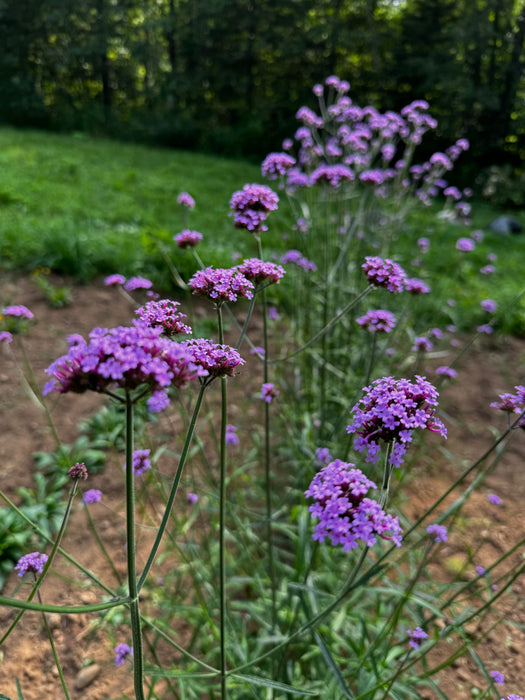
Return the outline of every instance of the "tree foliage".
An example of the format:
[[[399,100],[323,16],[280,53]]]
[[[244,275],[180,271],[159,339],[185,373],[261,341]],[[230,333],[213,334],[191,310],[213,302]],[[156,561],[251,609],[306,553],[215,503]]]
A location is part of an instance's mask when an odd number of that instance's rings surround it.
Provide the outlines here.
[[[86,0],[80,4],[63,0],[0,0],[0,119],[11,124],[82,130],[152,141],[179,147],[206,149],[236,155],[259,155],[278,148],[281,139],[293,131],[296,106],[311,102],[311,86],[333,72],[352,82],[352,98],[361,105],[370,100],[380,109],[398,109],[413,99],[426,98],[439,122],[438,140],[448,143],[461,135],[470,139],[477,166],[524,159],[525,116],[525,2],[519,0],[163,0]]]

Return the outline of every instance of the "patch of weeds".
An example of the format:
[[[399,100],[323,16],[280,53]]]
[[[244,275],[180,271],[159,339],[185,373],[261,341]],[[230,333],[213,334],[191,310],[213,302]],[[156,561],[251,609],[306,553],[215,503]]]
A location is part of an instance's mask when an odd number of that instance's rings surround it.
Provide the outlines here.
[[[47,276],[50,272],[49,268],[39,268],[33,272],[32,277],[35,283],[43,293],[51,308],[62,308],[72,303],[72,295],[70,287],[62,284],[58,285],[51,282]]]

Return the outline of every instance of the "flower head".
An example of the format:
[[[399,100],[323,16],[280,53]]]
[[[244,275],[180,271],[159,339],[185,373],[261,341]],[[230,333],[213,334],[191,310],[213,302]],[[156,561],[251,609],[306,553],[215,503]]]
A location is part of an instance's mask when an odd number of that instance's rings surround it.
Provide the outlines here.
[[[498,671],[494,670],[489,673],[490,674],[495,683],[499,685],[503,685],[505,683],[505,679],[504,674]]]
[[[435,542],[448,542],[448,532],[446,527],[438,524],[433,524],[427,527],[427,533],[435,535]]]
[[[481,308],[485,311],[492,314],[497,310],[497,302],[493,300],[489,299],[484,299],[486,300],[481,301]]]
[[[237,434],[237,428],[233,425],[226,425],[226,429],[225,440],[227,445],[232,445],[234,446],[239,444],[239,438]]]
[[[181,192],[177,197],[177,203],[185,208],[189,210],[193,210],[195,206],[195,201],[189,193],[185,192]]]
[[[234,219],[234,226],[237,228],[243,228],[253,233],[260,233],[268,230],[264,222],[267,218],[270,212],[277,209],[279,198],[270,188],[264,185],[252,184],[247,184],[241,190],[234,193],[230,202],[231,214]]]
[[[457,371],[452,368],[445,366],[441,366],[436,369],[436,374],[450,378],[455,378],[457,375]]]
[[[389,458],[389,463],[398,468],[403,461],[403,457],[412,439],[412,433],[415,428],[427,429],[446,437],[446,430],[444,425],[435,415],[438,393],[434,386],[423,377],[416,375],[414,383],[405,378],[397,380],[392,377],[384,377],[376,380],[369,386],[364,388],[364,397],[350,410],[354,415],[354,422],[347,427],[347,433],[355,433],[354,448],[361,452],[366,451],[366,461],[376,464],[379,458],[380,441],[393,445]]]
[[[206,269],[197,271],[188,282],[188,286],[193,290],[193,294],[207,297],[215,302],[220,303],[227,301],[235,302],[240,297],[251,299],[253,295],[254,284],[235,268],[229,269],[207,267]]]
[[[475,247],[475,243],[472,239],[463,237],[457,240],[456,245],[456,250],[463,252],[469,252],[473,251]]]
[[[343,165],[322,165],[312,172],[310,176],[310,183],[315,185],[316,184],[324,183],[336,189],[343,182],[352,182],[355,178],[354,173],[347,167]]]
[[[6,331],[1,331],[0,334],[0,343],[5,343],[7,344],[12,342],[13,338],[12,334],[10,332]]]
[[[19,571],[18,576],[22,578],[26,573],[33,572],[36,576],[41,574],[48,559],[47,554],[36,552],[35,552],[22,556],[19,560],[14,569]]]
[[[487,496],[488,500],[491,504],[499,506],[503,504],[503,503],[502,499],[496,494],[492,493]]]
[[[293,157],[285,153],[270,153],[265,159],[262,164],[261,169],[263,177],[265,177],[270,180],[274,180],[283,175],[291,168],[295,165],[296,161]]]
[[[428,634],[426,633],[418,626],[412,631],[407,629],[407,635],[410,639],[409,643],[414,649],[418,649],[420,644],[423,640],[428,638]]]
[[[70,468],[68,474],[71,479],[75,480],[79,480],[81,479],[86,480],[88,477],[88,472],[86,467],[84,463],[77,463]]]
[[[90,333],[89,340],[70,347],[68,353],[51,364],[46,371],[52,378],[46,385],[42,393],[46,394],[53,390],[63,393],[71,392],[82,393],[88,390],[104,392],[113,387],[132,390],[142,385],[148,385],[153,394],[148,401],[151,410],[160,411],[168,404],[167,391],[170,386],[181,387],[190,380],[206,374],[204,370],[195,364],[191,355],[182,345],[161,337],[162,329],[150,327],[136,320],[132,327],[96,328]]]
[[[315,452],[316,457],[318,461],[322,464],[328,464],[334,460],[331,455],[328,448],[324,447],[322,448],[317,448]]]
[[[117,667],[123,665],[128,657],[133,656],[133,648],[123,642],[115,647],[114,652],[115,650],[115,664]]]
[[[400,547],[402,531],[396,517],[385,514],[378,502],[366,497],[368,490],[378,488],[359,469],[355,469],[353,464],[336,459],[316,474],[304,495],[315,500],[309,508],[312,517],[317,519],[313,538],[322,542],[327,536],[333,545],[341,544],[346,552],[357,547],[359,541],[371,547],[376,541],[376,536],[393,541],[396,545]]]
[[[130,278],[124,285],[124,289],[128,292],[133,291],[137,289],[150,289],[152,286],[152,282],[145,278],[137,276]]]
[[[34,316],[32,312],[24,305],[12,305],[4,308],[0,313],[0,315],[6,316],[23,318],[28,319],[32,319]]]
[[[143,474],[147,470],[151,469],[151,462],[149,458],[150,453],[150,449],[146,449],[142,450],[137,450],[133,451],[132,458],[132,466],[135,476],[139,476]],[[123,468],[125,469],[126,465],[124,464]]]
[[[274,388],[274,383],[263,383],[260,398],[262,399],[267,403],[271,402],[273,398],[277,397],[280,392]]]
[[[370,256],[365,258],[365,262],[362,266],[369,284],[378,287],[383,287],[393,293],[398,293],[403,291],[406,279],[406,274],[402,268],[396,263],[388,259],[383,259],[379,257]]]
[[[199,499],[197,495],[193,493],[189,492],[188,491],[186,498],[187,498],[187,502],[189,505],[193,505],[197,503]]]
[[[191,339],[183,342],[182,345],[191,357],[194,363],[202,368],[205,372],[206,380],[222,376],[234,376],[234,370],[237,366],[245,364],[245,361],[236,350],[227,345],[221,344],[217,344],[208,339],[200,338],[202,339]]]
[[[202,240],[203,236],[200,232],[185,229],[181,232],[175,235],[173,239],[179,248],[183,249],[192,247],[196,247]]]
[[[423,294],[430,293],[431,290],[429,286],[421,280],[416,278],[405,279],[405,291],[415,296]]]
[[[389,333],[396,326],[396,320],[394,314],[385,310],[370,310],[363,316],[356,319],[356,322],[365,329],[373,333]]]
[[[179,302],[170,300],[149,301],[143,306],[134,311],[144,323],[151,327],[160,327],[165,335],[170,337],[182,333],[186,334],[192,332],[190,327],[184,324],[181,320],[187,316],[178,311]]]
[[[414,343],[412,347],[412,351],[429,352],[433,347],[432,342],[424,336],[414,338]]]
[[[278,283],[285,273],[284,267],[270,262],[264,262],[257,258],[250,258],[243,261],[237,268],[245,277],[256,285]]]
[[[104,283],[107,286],[124,285],[127,279],[122,275],[117,273],[109,276],[105,278]]]
[[[500,401],[491,403],[490,406],[508,413],[515,413],[519,414],[523,412],[525,408],[525,386],[519,385],[515,387],[517,393],[514,395],[509,393],[499,394]]]
[[[102,495],[102,491],[95,489],[89,489],[84,493],[83,498],[84,504],[89,504],[93,503],[100,502]]]

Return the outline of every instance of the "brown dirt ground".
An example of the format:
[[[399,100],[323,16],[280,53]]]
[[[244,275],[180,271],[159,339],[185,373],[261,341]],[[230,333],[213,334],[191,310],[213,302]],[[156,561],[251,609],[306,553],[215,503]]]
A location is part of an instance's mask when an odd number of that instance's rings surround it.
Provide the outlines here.
[[[488,406],[500,394],[525,381],[525,341],[516,339],[484,340],[467,354],[460,364],[461,382],[450,384],[441,395],[449,434],[446,452],[439,452],[435,465],[423,463],[410,486],[406,509],[410,516],[419,516],[471,461],[480,456],[492,441],[491,425],[504,429],[504,418]],[[436,549],[432,565],[437,581],[450,579],[452,562],[464,557],[465,547],[481,536],[483,543],[475,561],[484,567],[525,537],[523,461],[525,457],[525,433],[516,433],[497,468],[468,502],[461,520],[449,543]],[[0,284],[0,304],[17,303],[28,305],[38,321],[23,342],[40,387],[46,380],[43,370],[66,350],[65,337],[71,333],[87,334],[94,326],[128,325],[131,314],[130,304],[113,289],[105,288],[101,282],[73,288],[73,304],[60,310],[52,309],[29,277],[3,274]],[[50,451],[55,447],[43,414],[21,375],[22,357],[15,344],[0,347],[0,413],[3,427],[0,445],[0,482],[4,491],[15,499],[18,486],[33,486],[34,463],[31,456],[34,451]],[[115,669],[111,646],[105,633],[93,629],[88,615],[50,617],[72,699],[105,700],[134,694],[128,666]],[[0,692],[13,699],[17,697],[14,677],[20,678],[25,700],[48,700],[62,695],[39,615],[29,612],[0,652]],[[481,630],[474,625],[469,629],[472,639],[480,637],[498,615],[503,623],[487,634],[476,650],[485,663],[506,674],[505,694],[525,692],[525,674],[520,662],[525,653],[525,576],[514,584],[512,594],[500,602]],[[122,476],[117,468],[104,471],[104,486],[99,485],[96,474],[90,488],[103,488],[106,503],[102,523],[103,536],[109,551],[121,551],[124,523],[122,511]],[[51,399],[52,414],[63,443],[73,443],[78,436],[78,421],[91,416],[104,402],[103,397],[86,394],[82,396],[66,395]],[[474,660],[465,657],[441,674],[441,687],[450,700],[469,700],[472,687],[484,687]],[[60,605],[97,602],[98,595],[90,586],[72,588],[66,578],[51,576],[42,589],[43,599]],[[64,545],[90,568],[98,557],[98,549],[86,536],[86,523],[80,512],[73,515]],[[98,663],[100,673],[82,690],[73,689],[79,672],[87,663]],[[0,633],[13,619],[12,610],[0,607]],[[240,384],[243,394],[252,394],[254,377],[248,373]],[[488,506],[487,493],[496,492],[503,500],[503,507]],[[1,594],[10,596],[17,584],[17,576],[10,576]],[[442,661],[453,649],[443,648],[433,660]],[[107,572],[96,562],[102,578]],[[116,554],[117,568],[125,565]],[[421,698],[435,698],[431,692]],[[523,546],[516,556],[523,557]]]

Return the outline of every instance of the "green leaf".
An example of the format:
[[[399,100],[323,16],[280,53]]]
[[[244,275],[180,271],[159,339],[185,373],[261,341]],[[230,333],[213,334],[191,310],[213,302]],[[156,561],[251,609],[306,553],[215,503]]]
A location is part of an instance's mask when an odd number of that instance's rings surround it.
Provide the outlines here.
[[[286,684],[270,680],[256,676],[241,674],[231,674],[230,677],[246,681],[254,685],[261,686],[283,691],[283,692],[306,696],[318,696],[318,693],[310,691],[302,690]]]
[[[12,700],[6,696],[2,694],[0,694],[0,700]]]
[[[314,635],[323,657],[330,669],[343,693],[344,697],[351,699],[354,697],[347,686],[340,670],[328,647],[318,632],[315,632]]]

